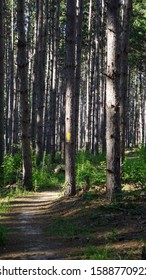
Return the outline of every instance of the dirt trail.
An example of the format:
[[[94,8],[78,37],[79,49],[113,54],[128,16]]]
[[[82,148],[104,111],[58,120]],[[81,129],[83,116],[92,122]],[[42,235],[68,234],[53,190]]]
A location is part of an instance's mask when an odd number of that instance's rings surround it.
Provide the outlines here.
[[[34,195],[23,198],[18,198],[11,202],[11,209],[10,213],[4,215],[3,218],[2,223],[8,227],[9,231],[9,236],[7,244],[4,248],[0,248],[0,259],[19,259],[23,260],[32,259],[36,260],[43,259],[41,260],[56,259],[62,259],[63,257],[61,252],[62,244],[58,244],[57,240],[52,242],[47,235],[47,231],[49,219],[49,208],[53,207],[55,201],[60,195],[59,191],[49,191],[45,192],[41,192]]]

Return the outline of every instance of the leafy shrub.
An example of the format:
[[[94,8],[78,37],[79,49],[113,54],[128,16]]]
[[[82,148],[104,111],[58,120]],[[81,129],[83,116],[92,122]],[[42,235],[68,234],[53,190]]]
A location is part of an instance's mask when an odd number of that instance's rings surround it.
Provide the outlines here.
[[[48,172],[38,168],[35,168],[35,170],[33,170],[33,186],[34,184],[35,188],[40,187],[48,187],[50,180],[48,173]]]
[[[8,154],[4,156],[3,169],[3,183],[5,187],[8,184],[12,184],[16,182],[17,182],[18,178],[20,175],[22,167],[22,161],[21,154],[10,155]]]
[[[100,154],[96,156],[88,152],[84,151],[77,152],[76,161],[76,180],[78,186],[84,186],[87,182],[87,177],[89,180],[89,185],[95,185],[100,184],[105,182],[105,155]],[[32,153],[33,177],[33,184],[35,188],[39,187],[62,186],[65,180],[63,172],[54,173],[56,167],[61,160],[60,157],[60,153],[56,154],[56,163],[52,163],[51,156],[44,153],[43,159],[39,167],[37,166],[36,161],[36,154]],[[5,155],[3,165],[3,184],[4,186],[15,183],[22,179],[20,175],[21,175],[22,171],[22,159],[21,154],[17,154],[13,156],[11,155]]]
[[[76,157],[76,161],[79,163],[83,163],[87,160],[91,161],[90,162],[90,163],[95,165],[99,164],[101,164],[99,163],[104,161],[105,163],[105,155],[104,153],[95,155],[91,153],[88,151],[83,151],[81,150],[77,153]]]
[[[128,182],[137,183],[143,185],[145,185],[146,183],[146,164],[144,158],[140,157],[131,158],[126,158],[124,162],[123,169],[123,177],[124,181]]]
[[[63,174],[57,173],[59,174],[55,174],[54,171],[56,164],[52,164],[51,157],[50,155],[46,155],[44,152],[44,155],[43,160],[40,166],[38,167],[36,163],[36,158],[37,157],[33,156],[33,184],[35,188],[51,187],[60,185],[64,182],[64,178]]]
[[[92,177],[93,179],[93,174],[95,173],[95,169],[94,171],[95,167],[88,161],[90,160],[86,160],[85,163],[81,164],[77,164],[77,168],[76,175],[77,183],[78,185],[82,185],[86,184],[87,177],[88,179],[89,177],[89,182]]]
[[[76,163],[76,176],[77,184],[78,186],[82,186],[86,184],[87,178],[89,178],[89,184],[92,185],[97,185],[105,182],[105,159],[104,155],[99,155],[95,156],[87,152],[80,152],[77,154]]]

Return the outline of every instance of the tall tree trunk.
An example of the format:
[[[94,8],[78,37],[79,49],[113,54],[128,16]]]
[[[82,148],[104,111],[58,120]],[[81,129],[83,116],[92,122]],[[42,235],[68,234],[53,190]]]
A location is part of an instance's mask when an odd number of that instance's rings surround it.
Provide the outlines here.
[[[138,72],[138,91],[137,106],[138,113],[137,128],[137,144],[139,148],[142,144],[142,105],[143,107],[142,100],[142,74],[140,70]]]
[[[76,0],[67,0],[67,16],[66,39],[66,74],[67,78],[66,93],[66,102],[65,125],[65,160],[65,172],[66,190],[66,194],[69,195],[74,195],[76,191],[75,186],[75,45],[76,23]]]
[[[43,59],[43,1],[39,0],[38,3],[38,43],[38,59],[37,78],[37,87],[36,85],[37,93],[37,114],[36,133],[36,150],[37,162],[38,166],[41,162],[43,157],[43,118],[44,98],[44,82],[43,84],[44,79],[43,74],[44,76]]]
[[[47,153],[51,154],[52,160],[54,160],[55,154],[55,131],[56,107],[56,51],[55,46],[56,48],[55,41],[55,6],[56,2],[55,0],[51,0],[50,19],[50,44],[49,48],[50,54],[50,93],[49,112],[49,126],[48,130],[47,149]]]
[[[8,99],[9,101],[9,81],[7,77],[6,80],[6,109],[5,116],[6,114],[5,128],[6,126],[5,132],[6,136],[5,134],[5,139],[6,153],[9,152],[9,120],[8,116],[9,106]],[[5,72],[6,70],[6,77],[10,76],[9,75],[9,69],[8,69],[9,67],[8,62],[9,60],[8,51],[6,47],[5,53],[6,67]],[[6,36],[5,42],[6,40],[5,45],[8,46],[8,41],[9,41],[7,37]]]
[[[121,67],[120,74],[120,128],[121,148],[121,162],[122,164],[124,159],[125,145],[125,132],[127,116],[128,109],[127,106],[127,94],[128,74],[128,55],[129,45],[130,25],[130,21],[132,9],[132,1],[130,0],[124,0],[123,7],[123,14],[122,31],[121,42],[122,40],[121,47],[121,64],[120,69]]]
[[[106,39],[106,11],[107,9],[106,2],[107,1],[103,0],[101,2],[101,25],[100,48],[100,91],[99,104],[100,102],[99,111],[99,151],[101,152],[105,152],[106,148],[106,139],[105,141],[106,135],[105,137],[106,131],[105,132],[106,122],[106,81],[104,73],[106,72],[106,43],[105,45]]]
[[[146,161],[146,85],[145,87],[144,100],[144,140],[145,154],[145,163]]]
[[[143,146],[145,143],[144,130],[146,118],[145,120],[145,105],[146,91],[145,86],[146,88],[146,84],[142,83],[142,80],[141,83],[141,89],[142,93],[141,104],[142,110],[141,108],[142,112],[142,142]],[[141,75],[141,81],[142,79],[142,73]],[[144,77],[145,79],[145,76]]]
[[[47,58],[46,73],[46,86],[45,93],[44,108],[44,127],[43,142],[43,151],[47,152],[47,138],[48,122],[48,107],[49,99],[48,101],[49,91],[49,71],[50,67],[49,60],[49,52],[48,50]]]
[[[107,115],[106,122],[106,150],[107,148],[106,155],[106,166],[107,170],[106,175],[106,183],[107,197],[110,202],[118,192],[119,193],[121,188],[120,179],[120,142],[119,119],[119,86],[118,88],[119,80],[118,60],[119,54],[119,15],[120,1],[110,0],[108,1],[107,18],[107,76],[106,83],[107,81],[106,108]]]
[[[14,86],[14,90],[13,107],[13,141],[12,154],[14,154],[18,152],[19,133],[18,130],[19,132],[19,122],[18,105],[18,74],[17,72],[15,79]]]
[[[99,91],[100,87],[99,82],[100,84],[99,77],[99,48],[100,30],[100,23],[99,10],[100,6],[99,4],[99,0],[97,0],[96,3],[96,24],[95,41],[95,73],[94,77],[95,91],[94,106],[94,141],[94,145],[93,150],[94,154],[97,154],[99,151],[99,122],[100,104],[100,95]]]
[[[86,150],[90,150],[91,148],[91,117],[92,99],[91,83],[92,67],[92,36],[91,32],[92,20],[92,6],[93,2],[94,1],[90,0],[89,7],[88,27],[88,57],[87,68],[88,66],[87,73],[87,89],[86,106],[86,140],[85,138],[86,144]]]
[[[14,2],[15,1],[11,0],[11,27],[10,44],[9,54],[10,60],[10,86],[9,101],[8,99],[9,105],[9,112],[8,110],[9,118],[9,124],[8,122],[9,128],[9,145],[8,149],[12,154],[13,150],[13,134],[14,116],[13,112],[14,98]]]
[[[136,147],[138,146],[137,136],[138,126],[138,114],[139,116],[138,109],[139,111],[138,105],[139,107],[138,100],[138,77],[137,70],[136,68],[135,77],[135,86],[134,91],[135,89],[134,95],[133,106],[134,104],[133,111],[133,135],[134,133],[133,142],[133,146]]]
[[[38,42],[37,44],[38,36],[38,11],[36,14],[36,19],[34,29],[34,53],[33,70],[32,87],[32,103],[31,120],[31,139],[33,151],[36,151],[36,115],[37,99],[36,101],[37,93],[37,79],[38,59]],[[36,5],[36,9],[38,10],[37,3]]]
[[[130,95],[131,79],[131,73],[129,69],[128,72],[128,86],[127,91],[129,94],[127,96],[127,108],[129,109],[127,113],[127,117],[126,130],[126,134],[125,132],[126,136],[125,134],[126,139],[125,140],[127,149],[128,148],[130,148]]]
[[[30,139],[30,115],[28,99],[27,78],[27,69],[28,71],[27,62],[26,42],[25,35],[25,24],[24,20],[25,20],[24,14],[25,4],[25,0],[18,0],[17,3],[17,17],[18,39],[18,65],[19,85],[20,89],[21,111],[21,115],[22,137],[22,144],[23,166],[23,184],[26,189],[32,189],[32,163],[31,158]]]
[[[3,1],[0,1],[0,173],[2,173],[2,167],[4,152],[4,26],[3,9]],[[0,177],[0,185],[2,179],[0,175]]]
[[[51,76],[51,80],[50,99],[50,129],[49,133],[50,141],[50,150],[52,161],[54,161],[55,157],[55,141],[56,121],[56,105],[57,87],[57,72],[58,66],[57,62],[58,54],[58,50],[59,44],[58,46],[59,36],[59,31],[58,33],[59,27],[60,8],[60,4],[58,0],[56,4],[55,2],[57,1],[52,0],[52,17],[51,15],[52,21],[51,31],[52,35],[52,61]],[[56,5],[56,14],[55,11],[55,3]],[[55,13],[56,15],[56,23],[55,20]]]
[[[81,59],[82,41],[82,31],[83,13],[83,8],[84,0],[78,0],[77,11],[77,51],[76,58],[77,62],[76,71],[76,78],[75,76],[76,81],[75,83],[76,89],[75,87],[76,94],[75,99],[76,97],[75,103],[76,101],[75,109],[76,107],[75,118],[75,127],[76,143],[76,147],[78,151],[78,132],[79,114],[79,104],[80,88],[80,84],[81,66]]]
[[[12,108],[13,108],[12,121],[12,143],[11,141],[12,150],[11,150],[13,154],[17,151],[17,149],[16,147],[18,143],[17,144],[18,137],[17,139],[18,133],[18,132],[16,128],[17,124],[17,104],[18,106],[17,100],[17,96],[16,87],[14,91],[14,84],[16,81],[14,83],[14,74],[15,76],[14,69],[14,2],[15,1],[11,0],[11,35],[10,52],[10,97],[11,95],[13,99],[13,103]]]
[[[61,93],[61,103],[60,107],[61,105],[60,120],[60,144],[61,156],[62,160],[65,160],[65,95],[66,83],[65,66],[63,67],[62,76]]]

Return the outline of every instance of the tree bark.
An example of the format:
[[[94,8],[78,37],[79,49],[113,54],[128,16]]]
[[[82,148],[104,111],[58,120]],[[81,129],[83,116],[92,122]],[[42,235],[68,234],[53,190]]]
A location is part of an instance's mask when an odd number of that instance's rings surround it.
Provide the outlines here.
[[[37,84],[38,76],[37,78],[38,70],[38,42],[37,44],[38,36],[38,6],[36,3],[36,11],[37,9],[36,16],[34,30],[34,50],[33,68],[32,88],[32,101],[31,118],[31,139],[33,151],[36,151],[36,117],[37,111],[36,113],[37,103]]]
[[[121,189],[120,178],[120,147],[119,114],[119,86],[118,88],[119,80],[119,72],[118,68],[119,58],[118,60],[119,54],[119,15],[120,1],[110,0],[108,1],[107,18],[107,76],[106,80],[107,84],[106,101],[106,157],[106,185],[107,197],[109,201],[112,201],[115,196],[119,193]]]
[[[66,195],[73,195],[76,193],[75,184],[75,48],[76,14],[76,2],[75,0],[69,1],[71,0],[67,0],[67,15],[66,38],[66,74],[67,78],[66,91],[66,98],[65,129],[65,133],[66,137],[65,142],[65,169]]]
[[[0,1],[0,50],[1,48],[0,53],[0,173],[2,173],[2,166],[4,154],[4,28],[3,7],[3,1]],[[2,179],[0,175],[0,177],[0,185]]]
[[[128,112],[127,103],[127,94],[128,74],[128,56],[129,46],[130,26],[130,21],[132,9],[132,1],[130,0],[124,0],[123,9],[123,19],[122,26],[121,47],[121,51],[120,80],[120,128],[121,148],[121,163],[123,163],[125,150],[125,134],[127,115],[127,110]]]
[[[144,100],[144,140],[145,154],[145,163],[146,161],[146,89],[145,87]]]
[[[58,65],[57,61],[58,57],[58,53],[59,43],[58,45],[59,39],[59,26],[60,8],[60,4],[58,0],[57,0],[57,3],[55,3],[56,1],[52,0],[51,22],[52,48],[52,60],[51,75],[51,79],[50,98],[50,115],[49,124],[50,122],[49,133],[49,151],[51,155],[52,161],[56,160],[55,159],[55,155],[56,149],[55,144],[56,146],[56,139],[55,135],[56,131],[56,109],[57,103],[56,105],[57,95],[57,79]],[[56,18],[55,20],[55,16],[56,14]],[[55,8],[56,5],[56,10]]]
[[[17,3],[17,17],[18,39],[18,57],[17,57],[19,81],[20,92],[21,110],[21,115],[22,137],[22,144],[23,166],[23,184],[25,188],[31,190],[32,188],[32,163],[31,159],[30,138],[30,115],[28,99],[27,78],[27,72],[28,68],[26,47],[25,30],[25,21],[24,23],[25,17],[24,18],[25,1],[23,0],[18,0]]]
[[[87,70],[87,89],[86,106],[86,134],[85,138],[86,146],[86,150],[91,150],[91,118],[92,100],[92,92],[91,87],[92,87],[91,83],[92,69],[92,33],[92,8],[93,2],[94,1],[90,0],[89,7],[88,27],[88,60],[87,65],[88,69]]]
[[[106,135],[105,137],[106,131],[105,132],[106,122],[106,80],[105,76],[106,68],[106,43],[105,45],[106,39],[106,13],[107,7],[106,2],[107,1],[103,0],[101,2],[101,25],[100,29],[101,33],[100,38],[100,88],[99,105],[100,103],[99,110],[99,152],[101,152],[101,153],[106,151]]]
[[[99,10],[100,6],[99,4],[99,0],[97,0],[96,3],[96,23],[95,42],[95,73],[94,78],[95,90],[95,94],[94,103],[95,101],[94,108],[94,128],[93,126],[94,132],[94,141],[93,150],[94,154],[98,154],[99,150],[99,123],[100,105],[100,87],[99,70],[99,49],[100,31],[100,23]]]
[[[39,0],[38,3],[38,48],[38,59],[37,78],[37,83],[36,87],[37,93],[36,100],[37,98],[37,112],[36,117],[37,121],[36,126],[36,150],[37,164],[38,166],[41,162],[43,157],[43,119],[44,99],[44,74],[43,55],[43,1]]]
[[[75,106],[76,110],[75,115],[75,128],[76,144],[76,148],[78,151],[78,132],[79,114],[79,106],[80,88],[80,84],[81,68],[81,64],[82,40],[82,28],[83,14],[83,10],[84,0],[78,0],[77,13],[78,13],[77,18],[77,50],[76,59],[77,63],[76,70],[76,78],[75,76],[76,81],[75,85],[76,87],[75,89],[76,93],[76,97],[75,95],[76,101],[74,102],[76,102]]]

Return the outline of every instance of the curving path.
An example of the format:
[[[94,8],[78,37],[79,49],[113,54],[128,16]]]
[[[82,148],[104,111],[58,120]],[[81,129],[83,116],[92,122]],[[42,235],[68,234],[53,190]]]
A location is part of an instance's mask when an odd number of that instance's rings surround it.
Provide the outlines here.
[[[63,255],[62,251],[63,247],[57,240],[52,240],[48,238],[47,233],[47,229],[49,226],[49,218],[51,214],[51,209],[55,207],[55,203],[56,199],[58,199],[60,195],[60,191],[49,191],[45,192],[39,192],[34,195],[23,198],[18,198],[11,202],[11,211],[3,216],[2,223],[8,227],[9,231],[9,236],[7,244],[4,248],[0,248],[0,259],[19,259],[23,260],[32,259],[36,260],[43,259],[41,260],[58,259],[62,259]]]

